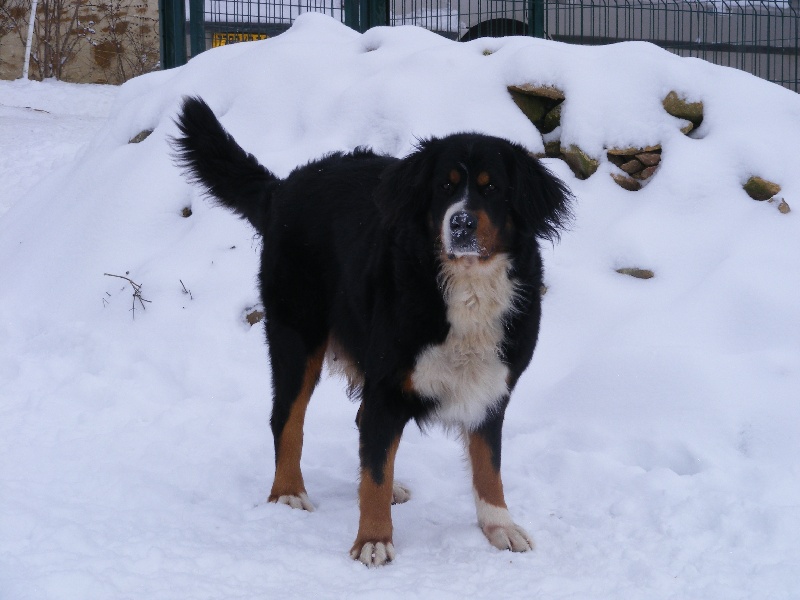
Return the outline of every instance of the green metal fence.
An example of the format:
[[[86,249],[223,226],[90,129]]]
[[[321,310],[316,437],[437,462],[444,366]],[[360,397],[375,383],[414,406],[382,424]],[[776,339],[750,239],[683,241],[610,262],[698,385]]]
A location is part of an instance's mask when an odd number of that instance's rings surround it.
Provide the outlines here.
[[[594,0],[590,2],[548,2],[546,28],[552,39],[583,44],[605,44],[628,40],[647,40],[681,56],[699,57],[714,63],[741,69],[800,92],[800,10],[782,2],[751,1],[733,2],[722,0],[712,3],[695,0],[638,0],[634,2],[622,0]]]
[[[391,0],[388,25],[418,25],[454,39],[465,41],[486,36],[496,37],[508,35],[523,35],[543,37],[545,33],[544,20],[545,0],[457,0],[450,2],[436,2],[421,0]]]
[[[484,36],[527,35],[580,44],[605,44],[629,40],[649,41],[679,55],[699,57],[714,63],[742,69],[800,93],[800,0],[785,1],[673,0],[189,0],[188,38],[192,56],[215,45],[276,35],[287,29],[299,14],[310,11],[325,13],[360,31],[379,25],[419,25],[453,39],[466,40]],[[162,8],[162,59],[165,68],[186,62],[186,41],[172,39],[185,23],[184,0],[160,0]]]

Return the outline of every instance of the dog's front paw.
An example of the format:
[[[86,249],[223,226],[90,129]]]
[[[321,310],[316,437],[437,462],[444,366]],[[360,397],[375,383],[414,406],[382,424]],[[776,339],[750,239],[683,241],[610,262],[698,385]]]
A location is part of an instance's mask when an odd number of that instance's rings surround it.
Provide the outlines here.
[[[525,552],[533,549],[534,544],[531,538],[523,528],[510,521],[508,524],[498,525],[483,525],[482,528],[484,534],[492,545],[501,550],[510,550],[514,552]]]
[[[271,495],[269,498],[269,502],[287,505],[295,509],[302,509],[310,512],[314,512],[315,508],[304,491],[296,495],[289,494],[283,495]]]
[[[510,550],[516,552],[525,552],[533,549],[534,545],[532,540],[525,530],[513,521],[508,510],[503,506],[496,506],[478,499],[477,504],[478,522],[485,536],[492,545],[501,550]]]
[[[370,541],[362,542],[357,540],[350,552],[350,555],[354,560],[358,560],[368,567],[375,567],[384,565],[392,561],[395,557],[395,550],[391,541]]]

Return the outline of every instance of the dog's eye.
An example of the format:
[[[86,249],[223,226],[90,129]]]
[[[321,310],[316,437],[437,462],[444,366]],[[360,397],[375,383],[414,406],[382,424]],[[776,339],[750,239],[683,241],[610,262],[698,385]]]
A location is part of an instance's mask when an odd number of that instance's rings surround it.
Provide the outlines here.
[[[453,184],[451,182],[447,182],[443,184],[442,187],[446,192],[452,192],[453,188]]]
[[[494,185],[490,183],[491,184],[487,184],[484,189],[489,192],[496,190]]]

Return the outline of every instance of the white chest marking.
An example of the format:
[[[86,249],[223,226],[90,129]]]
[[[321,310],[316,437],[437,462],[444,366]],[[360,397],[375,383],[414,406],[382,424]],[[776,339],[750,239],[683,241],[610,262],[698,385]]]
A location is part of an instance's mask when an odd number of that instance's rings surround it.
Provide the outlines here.
[[[436,417],[446,425],[461,425],[471,430],[480,425],[489,410],[508,393],[508,369],[499,358],[500,347],[504,334],[504,320],[513,308],[516,284],[508,277],[509,261],[506,255],[500,255],[484,263],[473,257],[444,262],[442,269],[442,288],[447,307],[447,317],[451,326],[447,337],[442,344],[428,347],[418,356],[412,378],[414,391],[437,402]]]

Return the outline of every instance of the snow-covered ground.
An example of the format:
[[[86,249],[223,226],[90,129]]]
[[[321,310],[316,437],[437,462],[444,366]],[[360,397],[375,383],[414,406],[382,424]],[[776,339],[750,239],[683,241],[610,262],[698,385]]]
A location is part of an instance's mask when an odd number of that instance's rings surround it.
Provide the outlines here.
[[[287,33],[271,40],[223,47],[194,58],[188,66],[135,79],[121,88],[0,82],[0,268],[0,599],[378,598],[793,599],[800,593],[800,162],[800,96],[737,71],[676,57],[641,42],[589,49],[533,39],[482,40],[460,45],[415,28],[375,29],[361,36],[326,18],[307,14]],[[246,224],[198,196],[172,164],[167,141],[182,94],[202,94],[242,145],[279,173],[325,152],[366,144],[398,156],[410,151],[416,138],[466,129],[504,135],[540,152],[542,138],[510,100],[507,84],[553,84],[566,93],[561,134],[563,145],[576,144],[602,161],[598,172],[581,182],[556,158],[545,163],[569,183],[578,198],[575,223],[557,246],[544,246],[548,289],[538,352],[512,398],[505,430],[503,475],[512,515],[536,538],[536,551],[520,555],[494,550],[476,526],[469,480],[459,442],[436,429],[423,435],[409,425],[398,455],[397,475],[414,490],[412,501],[394,508],[396,562],[370,571],[346,555],[357,527],[355,410],[337,379],[324,379],[310,405],[303,463],[314,514],[265,503],[272,477],[269,374],[262,332],[243,320],[257,300],[258,241]],[[663,145],[662,165],[643,191],[627,192],[613,182],[604,147]],[[670,89],[705,104],[705,121],[690,138],[660,106]],[[741,184],[754,173],[781,184],[790,214],[746,196]],[[620,266],[653,269],[655,277],[643,281],[614,272]],[[141,286],[146,309],[135,303],[130,284],[105,273],[129,277]],[[146,128],[156,130],[140,144],[127,141]]]
[[[0,183],[0,217],[6,212],[12,203],[25,198],[27,193],[48,174],[61,168],[72,169],[76,153],[95,136],[106,120],[118,88],[110,86],[84,85],[69,85],[54,81],[40,82],[16,82],[0,81]]]

